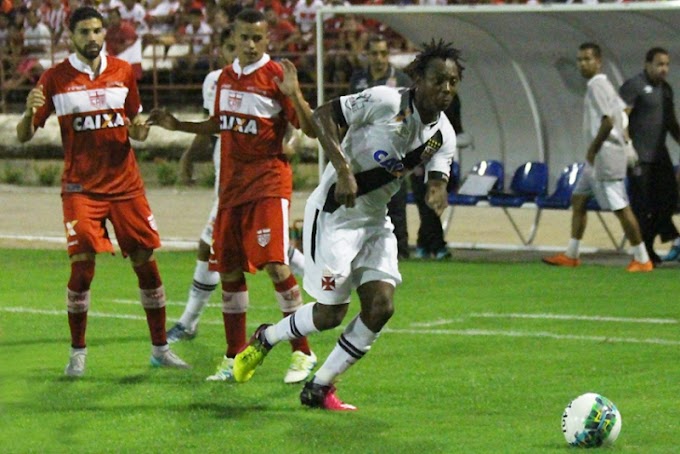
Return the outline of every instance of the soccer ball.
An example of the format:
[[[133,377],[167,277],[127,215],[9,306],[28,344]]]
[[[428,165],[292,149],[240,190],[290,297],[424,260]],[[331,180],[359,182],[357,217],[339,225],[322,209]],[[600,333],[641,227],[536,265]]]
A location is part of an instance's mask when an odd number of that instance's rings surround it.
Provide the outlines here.
[[[565,409],[562,418],[562,430],[568,444],[586,448],[604,446],[613,444],[620,432],[622,423],[621,415],[614,403],[602,395],[594,393],[586,393],[573,400]]]

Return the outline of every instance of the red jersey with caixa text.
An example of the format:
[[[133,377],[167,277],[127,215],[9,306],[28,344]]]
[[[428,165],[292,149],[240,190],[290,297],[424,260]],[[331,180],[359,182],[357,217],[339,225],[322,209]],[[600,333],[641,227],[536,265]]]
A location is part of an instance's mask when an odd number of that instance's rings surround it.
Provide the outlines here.
[[[52,112],[57,113],[64,151],[64,171],[62,177],[62,194],[79,193],[109,199],[126,199],[143,194],[144,188],[134,153],[130,143],[127,124],[141,111],[141,105],[136,83],[131,66],[125,61],[109,56],[102,55],[100,73],[95,77],[91,69],[72,54],[69,58],[44,72],[37,84],[43,86],[46,102],[34,115],[34,125],[42,128]]]
[[[273,197],[290,199],[292,192],[292,169],[282,150],[282,143],[288,123],[299,129],[299,122],[291,100],[281,92],[273,78],[283,79],[283,68],[266,54],[257,62],[242,69],[238,60],[223,70],[218,80],[214,111],[220,125],[221,138],[220,193],[219,201],[221,207],[233,207],[259,199]]]

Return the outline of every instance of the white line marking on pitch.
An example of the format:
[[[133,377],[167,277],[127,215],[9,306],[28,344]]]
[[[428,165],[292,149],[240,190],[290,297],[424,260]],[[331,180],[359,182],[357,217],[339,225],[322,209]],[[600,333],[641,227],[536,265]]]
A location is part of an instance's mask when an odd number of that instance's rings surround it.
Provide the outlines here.
[[[597,336],[566,335],[544,332],[510,331],[469,329],[465,330],[430,330],[394,329],[386,328],[382,332],[397,334],[408,334],[421,335],[425,334],[436,335],[475,336],[500,337],[535,338],[548,338],[558,340],[572,340],[605,343],[617,343],[646,344],[670,346],[680,346],[680,341],[654,338],[645,339]],[[0,307],[0,311],[5,312],[64,316],[64,310],[47,310],[16,307]],[[129,319],[142,321],[146,320],[145,316],[125,314],[114,314],[95,312],[88,312],[88,316],[95,317],[121,319]],[[201,323],[221,325],[222,321],[205,320]]]
[[[597,336],[566,335],[544,332],[510,331],[469,329],[470,330],[424,330],[392,329],[387,328],[382,331],[388,333],[422,335],[422,334],[443,335],[470,336],[511,337],[548,338],[558,340],[569,340],[588,341],[602,343],[618,343],[647,344],[673,346],[680,346],[680,341],[652,338],[648,339],[626,338],[617,337]]]
[[[459,323],[465,321],[461,318],[456,319],[440,319],[430,322],[421,322],[411,323],[410,326],[420,328],[427,328],[455,323]]]
[[[473,313],[468,316],[475,318],[508,318],[554,320],[573,320],[586,321],[609,322],[635,323],[652,324],[679,324],[678,320],[674,319],[646,318],[609,317],[605,316],[591,316],[579,315],[557,314],[543,313],[545,314],[533,314],[511,313],[504,314],[500,313]]]

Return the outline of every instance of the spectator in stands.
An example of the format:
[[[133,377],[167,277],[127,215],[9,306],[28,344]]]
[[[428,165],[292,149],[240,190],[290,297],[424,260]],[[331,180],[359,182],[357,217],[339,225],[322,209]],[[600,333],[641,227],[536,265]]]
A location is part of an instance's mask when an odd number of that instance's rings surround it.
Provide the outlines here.
[[[625,105],[608,79],[601,71],[602,65],[601,49],[596,43],[586,42],[579,47],[577,57],[578,67],[583,77],[588,80],[584,104],[584,137],[588,146],[586,156],[586,163],[575,185],[571,201],[572,207],[571,238],[565,252],[552,256],[543,258],[544,262],[550,265],[570,267],[580,266],[579,253],[580,242],[586,229],[587,211],[587,203],[594,197],[602,209],[614,211],[632,247],[634,257],[626,269],[630,272],[648,272],[653,270],[653,266],[641,237],[640,228],[628,201],[624,180],[626,175],[627,159],[625,148],[626,132],[624,125]]]
[[[161,0],[157,5],[147,11],[146,20],[150,27],[150,32],[153,36],[153,39],[158,43],[169,45],[175,42],[175,36],[177,19],[177,12],[180,8],[180,4],[179,0]]]
[[[110,11],[123,7],[123,4],[121,0],[101,0],[97,7],[98,10],[104,19],[108,20]],[[120,11],[119,14],[120,16]]]
[[[66,26],[66,21],[69,15],[69,11],[68,9],[61,0],[49,0],[38,9],[38,13],[41,21],[48,26],[52,34],[52,42],[55,44],[59,43]]]
[[[314,41],[315,24],[317,11],[324,6],[323,0],[298,0],[293,11],[293,16],[296,24],[300,30],[303,42],[308,45]]]
[[[276,11],[272,6],[265,6],[263,10],[268,24],[269,36],[269,47],[268,52],[278,54],[295,52],[297,43],[300,39],[299,29],[288,20],[279,16]]]
[[[108,11],[108,15],[107,30],[105,40],[105,46],[107,54],[115,56],[124,60],[131,64],[137,81],[142,78],[141,53],[141,45],[137,45],[138,36],[134,26],[129,22],[121,20],[119,9],[115,8]]]
[[[188,81],[198,81],[210,70],[210,61],[211,41],[213,30],[204,20],[203,15],[203,11],[199,8],[192,8],[189,12],[189,21],[179,39],[180,42],[189,45],[188,54],[179,58],[175,65],[179,70],[179,77]]]
[[[138,36],[143,36],[149,32],[149,27],[146,21],[147,11],[142,5],[135,0],[122,0],[123,6],[119,8],[120,15],[122,20],[132,23],[136,30]]]
[[[373,35],[368,38],[366,50],[369,62],[367,67],[355,71],[350,78],[350,93],[353,94],[378,85],[386,85],[390,87],[408,87],[412,86],[412,80],[407,74],[391,65],[389,61],[390,50],[386,39],[381,35]],[[394,225],[394,233],[397,239],[398,259],[408,259],[410,254],[409,249],[406,212],[407,185],[405,179],[402,179],[399,190],[393,195],[388,205],[388,214]]]
[[[285,317],[302,306],[302,294],[288,263],[288,208],[292,190],[292,169],[283,152],[283,139],[288,124],[299,127],[308,135],[315,136],[311,121],[311,110],[299,87],[296,67],[288,60],[275,63],[267,53],[267,24],[263,13],[253,9],[244,9],[236,18],[233,33],[238,57],[233,64],[224,68],[217,82],[214,115],[202,122],[181,122],[165,111],[155,108],[148,121],[170,130],[177,130],[198,134],[220,134],[221,148],[219,205],[212,239],[211,270],[221,272],[222,292],[222,310],[227,347],[224,358],[217,370],[208,380],[229,381],[233,379],[233,357],[247,345],[246,320],[249,298],[245,272],[266,271],[275,289],[275,296]],[[317,361],[305,338],[292,341],[294,351],[284,381],[291,384],[305,379]]]
[[[676,142],[680,143],[680,127],[674,109],[673,90],[666,80],[669,70],[670,60],[668,50],[655,46],[647,52],[643,71],[626,81],[620,89],[620,95],[626,103],[630,117],[629,130],[632,141],[639,158],[638,166],[629,174],[631,195],[631,205],[640,225],[642,237],[652,261],[657,265],[662,261],[653,249],[656,236],[660,236],[662,242],[674,240],[672,248],[665,260],[677,260],[680,256],[680,240],[678,231],[673,223],[672,218],[678,199],[678,189],[672,162],[666,144],[667,132]]]
[[[15,48],[13,52],[21,55],[21,59],[16,66],[14,75],[3,83],[4,89],[12,89],[25,84],[34,84],[45,70],[39,59],[49,59],[52,43],[51,32],[47,26],[40,21],[36,10],[29,9],[26,13],[26,23],[22,33],[23,39],[23,44],[20,52]]]

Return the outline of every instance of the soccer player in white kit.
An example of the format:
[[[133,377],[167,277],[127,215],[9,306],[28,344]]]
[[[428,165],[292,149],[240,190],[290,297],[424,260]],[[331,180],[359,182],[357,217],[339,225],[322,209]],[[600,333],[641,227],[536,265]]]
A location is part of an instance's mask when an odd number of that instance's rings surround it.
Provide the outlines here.
[[[459,61],[459,51],[447,43],[431,41],[417,56],[407,69],[415,83],[407,89],[378,86],[353,95],[343,96],[320,107],[313,113],[317,135],[330,161],[318,186],[306,203],[304,236],[305,268],[304,289],[316,299],[274,325],[262,324],[254,334],[247,348],[235,357],[234,378],[239,382],[247,381],[272,347],[279,342],[334,328],[341,324],[348,310],[351,291],[356,288],[361,304],[361,311],[348,323],[331,353],[312,379],[305,384],[300,397],[302,405],[336,411],[357,410],[355,406],[344,403],[336,396],[334,382],[338,377],[367,353],[392,315],[394,289],[401,281],[397,259],[397,246],[392,224],[386,212],[387,203],[399,187],[400,180],[418,165],[425,165],[428,189],[427,202],[436,212],[441,213],[447,205],[446,185],[456,146],[455,132],[443,111],[452,101],[463,68]],[[347,131],[341,145],[341,131],[348,127]]]
[[[587,202],[594,197],[602,209],[609,209],[616,215],[632,247],[634,257],[626,269],[630,272],[652,272],[653,266],[641,237],[639,225],[629,204],[624,181],[628,161],[626,147],[630,146],[627,135],[627,116],[624,110],[626,106],[611,83],[601,71],[602,61],[600,47],[594,43],[583,43],[578,50],[577,63],[582,76],[588,80],[584,106],[584,134],[588,147],[585,166],[576,183],[572,197],[572,211],[571,238],[565,252],[553,256],[542,258],[544,263],[556,266],[575,267],[580,265],[579,248],[586,226],[587,210]]]

